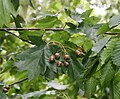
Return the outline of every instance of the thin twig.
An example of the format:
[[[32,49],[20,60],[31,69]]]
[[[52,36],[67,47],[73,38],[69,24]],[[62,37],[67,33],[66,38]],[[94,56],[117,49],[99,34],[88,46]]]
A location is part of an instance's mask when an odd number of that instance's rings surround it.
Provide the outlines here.
[[[60,42],[55,41],[51,41],[46,45],[50,46],[48,45],[54,44],[59,45],[63,50],[66,55],[67,53],[67,52],[65,48]]]
[[[33,44],[27,40],[23,39],[11,32],[6,30],[2,30],[16,37],[21,40],[31,44]]]
[[[116,35],[114,36],[119,35],[120,35],[119,33],[115,33],[107,32],[103,34],[112,35]]]
[[[11,30],[19,31],[26,30],[39,30],[52,31],[61,31],[65,29],[63,28],[0,28],[0,31]]]
[[[63,27],[64,30],[66,26],[66,22]]]
[[[26,80],[28,80],[28,78],[25,78],[21,80],[8,85],[9,86],[11,86],[22,82]]]

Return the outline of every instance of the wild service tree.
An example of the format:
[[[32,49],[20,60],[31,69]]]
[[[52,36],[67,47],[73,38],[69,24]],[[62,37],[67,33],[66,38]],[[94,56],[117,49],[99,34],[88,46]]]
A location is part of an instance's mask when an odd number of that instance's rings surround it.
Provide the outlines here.
[[[100,18],[93,15],[93,9],[89,9],[81,14],[78,13],[73,10],[80,2],[76,0],[73,1],[73,9],[66,8],[62,9],[62,1],[56,0],[47,7],[50,11],[43,10],[44,13],[32,13],[30,18],[34,18],[29,22],[26,17],[21,16],[18,10],[22,6],[23,12],[26,11],[25,7],[30,7],[33,12],[37,8],[33,6],[32,0],[29,0],[22,5],[19,0],[0,0],[0,66],[0,99],[52,99],[79,99],[83,98],[90,99],[120,99],[120,37],[119,39],[120,31],[120,26],[119,28],[120,20],[120,15],[112,16],[107,23],[101,23]],[[23,16],[27,16],[26,12]]]

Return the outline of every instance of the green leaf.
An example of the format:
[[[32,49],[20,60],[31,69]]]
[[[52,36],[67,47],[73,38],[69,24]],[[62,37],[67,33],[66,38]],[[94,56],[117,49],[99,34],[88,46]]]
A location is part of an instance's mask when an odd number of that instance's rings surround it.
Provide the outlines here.
[[[94,9],[90,9],[82,13],[82,17],[85,18],[89,17],[91,13],[93,10]]]
[[[71,15],[71,18],[77,22],[81,23],[83,21],[81,15],[82,14],[75,13]]]
[[[108,62],[108,63],[104,65],[103,69],[101,71],[101,81],[100,79],[102,88],[104,88],[108,86],[109,86],[110,83],[114,76],[115,72],[115,71],[112,64],[111,65],[111,61]]]
[[[27,40],[30,40],[32,44],[37,45],[38,46],[42,44],[40,43],[44,43],[43,42],[42,38],[45,32],[44,30],[36,31],[30,31],[24,30],[26,31],[22,31],[21,30],[20,35],[21,33],[20,38]]]
[[[42,28],[49,28],[57,26],[59,26],[61,23],[60,19],[59,21],[58,18],[55,16],[47,16],[45,17],[44,17],[38,21],[37,22],[35,26],[35,27]]]
[[[115,15],[117,16],[114,16],[110,19],[109,24],[110,29],[111,28],[119,25],[120,23],[120,15]]]
[[[103,38],[100,40],[93,46],[92,50],[94,53],[90,56],[95,56],[101,51],[108,41],[109,41],[110,37],[107,37]]]
[[[113,29],[109,32],[114,33],[116,34],[116,33],[120,34],[120,29],[118,28],[114,29]]]
[[[115,65],[120,66],[120,41],[116,42],[116,45],[112,54],[112,60]]]
[[[120,39],[117,38],[110,40],[106,46],[106,48],[104,48],[100,56],[101,62],[102,65],[110,59],[116,44],[119,40]]]
[[[43,30],[39,30],[41,31],[24,31],[24,33],[28,36],[33,36],[40,37],[46,32]]]
[[[16,18],[13,14],[12,16],[13,18],[17,29],[18,28],[22,28],[21,22],[22,23],[24,23],[25,22],[23,18],[19,15],[16,16]],[[19,33],[21,33],[20,30]]]
[[[91,49],[92,45],[92,43],[89,39],[89,38],[85,36],[87,35],[80,34],[73,34],[69,39],[69,41],[77,45],[78,46],[82,46],[86,52],[87,51],[90,49]]]
[[[84,19],[86,23],[90,25],[91,26],[97,24],[100,20],[100,18],[99,17],[91,16],[92,17],[87,17]]]
[[[15,10],[17,11],[19,6],[19,1],[21,0],[11,0],[11,1],[13,4]]]
[[[98,29],[97,35],[98,34],[102,34],[110,30],[109,25],[108,23],[104,24]]]
[[[75,26],[74,24],[70,22],[66,22],[66,26],[67,24],[70,28],[75,29],[76,28],[76,24]]]
[[[49,78],[51,80],[55,80],[53,79],[58,77],[58,74],[56,72],[57,71],[56,68],[54,73],[54,71],[51,71],[53,70],[47,67],[45,74],[44,74],[46,78]],[[53,65],[55,66],[54,63]],[[54,69],[54,68],[53,67],[53,69]]]
[[[69,16],[71,17],[71,11],[69,9],[65,9],[65,13]]]
[[[120,70],[117,74],[116,72],[115,78],[114,76],[113,87],[114,99],[119,99],[120,97]]]
[[[4,37],[5,36],[5,32],[4,31],[0,31],[0,37]]]
[[[96,91],[97,84],[98,82],[95,78],[91,77],[90,79],[85,82],[85,95],[87,98],[91,98],[91,97]]]
[[[81,17],[81,21],[79,22],[82,22],[82,17],[83,19],[87,24],[91,26],[92,25],[96,24],[100,19],[100,18],[93,16],[90,17],[91,13],[93,10],[94,9],[90,9],[82,13],[82,15],[78,17]]]
[[[84,77],[82,78],[88,78],[92,77],[92,76],[96,71],[97,68],[99,64],[98,58],[96,57],[91,57],[93,58],[89,58],[87,62],[86,62],[84,66],[86,67],[86,70],[84,72]]]
[[[93,26],[92,27],[85,22],[81,22],[83,23],[79,24],[79,28],[78,26],[79,32],[77,32],[77,33],[81,32],[86,34],[88,38],[95,40],[97,40],[95,39],[99,37],[96,35],[96,33],[98,30],[100,26],[101,25],[97,24]]]
[[[13,14],[15,14],[15,12],[13,6],[11,2],[11,0],[0,0],[0,26],[1,28],[4,24],[5,25],[9,26],[10,22],[10,16],[11,12]]]
[[[71,42],[79,46],[82,46],[84,43],[86,39],[88,39],[85,35],[79,34],[75,34],[71,35],[71,36],[69,40]]]
[[[78,85],[82,84],[81,83],[81,80],[80,80],[82,77],[82,75],[84,71],[84,67],[83,66],[77,58],[74,52],[71,52],[70,56],[71,58],[70,62],[70,66],[68,68],[68,73],[71,79],[71,80],[76,81],[77,80]],[[79,87],[80,87],[81,86],[79,86]]]
[[[47,67],[52,71],[57,72],[57,68],[55,63],[50,63],[49,61],[49,57],[55,53],[55,51],[59,48],[56,46],[48,46],[44,44],[43,43],[40,47],[36,47],[29,49],[28,50],[23,52],[24,53],[20,53],[17,57],[18,60],[15,64],[16,67],[21,71],[22,71],[26,70],[28,74],[28,77],[30,80],[40,75],[44,75],[46,71]]]
[[[66,41],[68,41],[68,40],[70,36],[70,34],[68,32],[64,31],[56,31],[50,35],[50,40],[55,41],[57,41],[63,43]]]

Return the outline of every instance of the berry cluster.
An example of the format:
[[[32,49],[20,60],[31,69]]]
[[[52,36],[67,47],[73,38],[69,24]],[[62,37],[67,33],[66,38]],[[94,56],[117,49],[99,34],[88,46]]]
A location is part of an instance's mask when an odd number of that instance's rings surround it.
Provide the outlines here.
[[[64,57],[64,61],[57,61],[56,66],[58,67],[62,67],[63,63],[65,67],[68,67],[69,66],[69,62],[68,61],[70,60],[70,56],[67,54],[65,54]],[[50,63],[54,63],[56,61],[54,60],[59,60],[61,56],[60,53],[55,53],[55,54],[49,57],[49,61]],[[83,54],[81,50],[75,50],[75,53],[77,57],[82,57]]]
[[[63,63],[66,68],[67,66],[68,68],[69,64],[68,60],[70,60],[70,56],[66,54],[65,56],[64,54],[64,61],[62,62],[63,61],[58,61],[56,64],[57,67],[62,67]],[[50,63],[54,63],[56,58],[58,60],[59,60],[61,56],[60,53],[55,53],[54,55],[50,56],[49,61]]]

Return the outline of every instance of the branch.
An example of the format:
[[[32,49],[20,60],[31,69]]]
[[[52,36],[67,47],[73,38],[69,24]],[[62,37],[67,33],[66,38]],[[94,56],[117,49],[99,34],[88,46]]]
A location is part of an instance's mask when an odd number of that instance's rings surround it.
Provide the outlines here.
[[[112,35],[120,35],[119,33],[115,33],[107,32],[103,34]]]
[[[64,30],[64,26],[63,28],[0,28],[0,31],[13,30],[17,31],[28,30],[39,30],[52,31],[60,31]]]
[[[12,85],[20,83],[26,80],[28,80],[28,78],[25,78],[21,80],[8,85],[8,86],[12,86]]]

